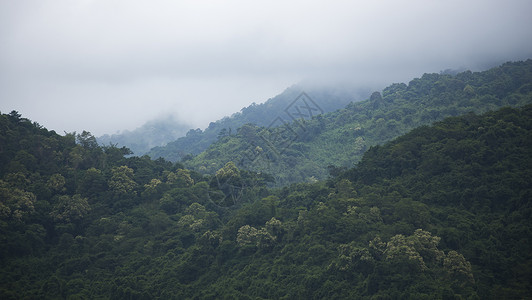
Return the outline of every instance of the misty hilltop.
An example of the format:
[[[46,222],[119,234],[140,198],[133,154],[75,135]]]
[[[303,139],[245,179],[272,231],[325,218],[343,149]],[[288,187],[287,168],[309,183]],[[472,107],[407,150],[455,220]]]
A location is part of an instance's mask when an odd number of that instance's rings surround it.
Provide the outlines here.
[[[290,123],[276,122],[280,126],[276,127],[252,124],[248,123],[236,130],[224,130],[224,126],[210,125],[211,135],[216,141],[199,154],[189,151],[182,163],[189,168],[208,174],[213,174],[229,162],[234,162],[237,167],[256,172],[267,173],[274,177],[276,185],[285,185],[290,183],[307,182],[327,178],[330,170],[348,168],[352,167],[363,155],[367,149],[393,139],[419,126],[428,125],[443,118],[465,114],[471,112],[480,113],[506,106],[520,106],[532,103],[532,60],[516,62],[510,62],[482,72],[467,71],[453,74],[449,72],[423,74],[421,77],[412,79],[408,84],[392,84],[363,101],[353,102],[336,111],[316,115],[311,118],[296,120]],[[187,146],[194,145],[195,138],[202,142],[203,132],[189,132],[187,136],[165,146],[155,148],[149,153],[153,158],[162,157],[169,160],[175,160]],[[316,104],[321,105],[322,98],[315,97]],[[297,99],[298,93],[292,93],[293,100]],[[287,118],[286,111],[282,111],[283,115]],[[267,118],[275,120],[270,114]]]
[[[205,150],[214,142],[222,136],[236,133],[238,129],[245,124],[252,124],[265,127],[274,127],[289,122],[294,121],[286,113],[286,109],[292,105],[304,92],[307,101],[317,103],[315,114],[331,112],[344,107],[350,102],[362,100],[369,95],[369,89],[361,87],[354,89],[350,89],[343,87],[313,87],[307,84],[297,84],[288,88],[282,93],[259,104],[254,103],[229,116],[211,123],[205,130],[197,129],[193,129],[187,132],[185,136],[170,142],[166,145],[153,148],[147,154],[153,158],[161,157],[171,161],[178,161],[190,154],[195,155],[200,153]]]
[[[37,299],[364,299],[531,299],[532,290],[532,0],[369,1],[142,1],[0,0],[0,300]]]
[[[180,164],[147,157],[125,156],[127,149],[99,145],[89,133],[59,135],[22,116],[15,111],[0,116],[0,299],[221,299],[525,299],[531,294],[532,258],[531,236],[532,188],[532,105],[517,108],[507,107],[480,115],[470,113],[417,128],[390,142],[368,149],[355,167],[337,172],[325,181],[295,184],[279,189],[268,188],[269,175],[243,170],[230,161],[212,175],[203,175]],[[521,91],[530,96],[531,91],[529,83],[521,86]],[[430,84],[424,88],[441,88],[446,86]]]
[[[168,117],[159,118],[149,121],[140,127],[131,131],[125,130],[123,132],[112,134],[106,134],[97,138],[98,143],[102,145],[115,145],[119,147],[127,147],[137,156],[141,156],[145,154],[151,149],[158,146],[162,146],[185,135],[190,128],[190,125],[185,124],[178,120],[172,116],[166,116]]]
[[[170,112],[183,122],[204,129],[208,124],[255,102],[259,103],[279,93],[288,86],[306,80],[323,83],[339,82],[352,86],[370,86],[375,90],[393,82],[404,82],[425,72],[435,72],[449,68],[465,68],[476,72],[510,60],[521,60],[532,57],[532,2],[517,0],[430,1],[398,3],[392,0],[372,1],[332,1],[291,2],[263,1],[247,3],[237,0],[217,1],[163,1],[151,2],[131,0],[126,3],[111,1],[88,1],[40,0],[38,10],[31,1],[0,1],[0,111],[16,110],[58,132],[81,132],[85,130],[99,136],[137,127],[156,116]]]

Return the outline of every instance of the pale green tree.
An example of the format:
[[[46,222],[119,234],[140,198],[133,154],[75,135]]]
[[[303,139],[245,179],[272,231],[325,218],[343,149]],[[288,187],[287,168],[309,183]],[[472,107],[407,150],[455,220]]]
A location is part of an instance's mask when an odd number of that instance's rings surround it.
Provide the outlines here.
[[[235,181],[233,180],[240,178],[240,171],[232,161],[226,163],[225,166],[220,169],[215,173],[216,177],[219,181],[224,182],[231,180]]]
[[[443,266],[447,271],[449,276],[461,285],[465,285],[468,283],[474,284],[474,279],[471,264],[465,259],[463,255],[451,249],[446,256],[443,261]]]
[[[258,247],[260,249],[267,249],[272,247],[275,243],[277,239],[276,236],[272,235],[264,226],[258,229],[249,225],[245,225],[240,227],[237,234],[237,244],[242,247],[242,246],[251,245]],[[275,227],[279,225],[278,220],[274,220],[267,221],[271,223],[267,226]]]
[[[204,218],[207,212],[204,206],[198,203],[195,202],[185,209],[185,213],[192,215],[196,218]]]
[[[177,182],[177,175],[173,172],[168,171],[164,171],[163,173],[163,177],[166,178],[166,183],[169,184],[173,184]]]
[[[440,263],[444,256],[443,251],[439,250],[437,247],[441,239],[440,237],[434,236],[429,232],[421,229],[417,229],[412,236],[409,237],[413,244],[415,248],[422,256],[426,260],[434,261]]]
[[[261,229],[257,231],[256,238],[256,244],[259,249],[266,249],[270,248],[274,245],[276,241],[276,237],[269,233],[265,228],[261,228]]]
[[[265,227],[265,228],[272,236],[277,237],[277,238],[281,236],[284,230],[282,223],[282,222],[274,217],[273,217],[268,221],[266,222]]]
[[[188,187],[194,185],[194,181],[191,176],[190,170],[186,169],[179,169],[176,171],[177,183],[180,184],[181,186]]]
[[[236,240],[238,245],[241,246],[251,245],[255,245],[257,241],[257,236],[258,230],[255,228],[249,225],[245,225],[241,227],[240,227],[237,234],[237,238]]]
[[[218,187],[225,195],[224,204],[236,204],[243,194],[243,185],[241,175],[239,170],[234,163],[230,161],[223,167],[218,170],[215,175],[214,178]]]
[[[64,190],[64,186],[66,182],[65,178],[60,174],[52,174],[47,182],[47,187],[56,192],[61,192]]]
[[[428,269],[422,257],[419,252],[415,249],[414,242],[403,235],[399,234],[392,237],[388,243],[384,253],[386,261],[401,263],[406,263],[410,266],[414,267],[415,270],[422,271]]]
[[[121,166],[119,167],[114,167],[112,170],[112,175],[108,183],[111,190],[117,195],[122,196],[132,194],[137,185],[133,179],[134,175],[134,170],[126,166]]]
[[[91,209],[87,199],[78,194],[73,195],[75,196],[64,195],[60,196],[51,214],[51,215],[55,221],[60,222],[67,223],[79,221],[83,219],[87,215]]]
[[[200,232],[205,226],[205,220],[200,218],[197,218],[190,214],[188,214],[183,216],[178,220],[177,226],[183,229],[191,230],[195,232]]]
[[[4,219],[11,218],[21,220],[23,216],[31,214],[35,211],[34,205],[36,201],[36,196],[32,193],[12,186],[8,183],[4,181],[0,180],[0,217]]]

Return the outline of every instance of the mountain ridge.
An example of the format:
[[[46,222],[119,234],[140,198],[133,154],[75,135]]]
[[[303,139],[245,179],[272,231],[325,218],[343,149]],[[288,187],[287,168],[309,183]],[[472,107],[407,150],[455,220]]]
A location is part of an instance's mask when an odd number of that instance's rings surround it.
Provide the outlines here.
[[[195,155],[200,153],[206,149],[221,136],[232,133],[245,124],[255,124],[261,126],[274,125],[275,118],[285,115],[285,109],[305,91],[310,99],[315,99],[319,104],[319,109],[325,112],[333,111],[344,106],[348,103],[364,97],[368,92],[364,89],[351,90],[344,88],[333,88],[329,87],[309,88],[304,88],[305,84],[296,84],[286,89],[280,94],[260,104],[253,103],[250,105],[231,115],[210,123],[208,127],[204,130],[198,128],[189,130],[184,137],[168,143],[164,146],[155,147],[147,153],[150,157],[155,158],[161,157],[170,161],[178,161],[189,155]]]
[[[403,83],[390,85],[379,92],[374,92],[369,99],[348,104],[345,108],[277,128],[266,128],[248,124],[232,134],[222,137],[203,152],[182,162],[188,167],[204,173],[212,174],[231,160],[240,168],[273,174],[278,185],[320,179],[324,179],[328,176],[327,167],[338,168],[351,167],[369,147],[380,144],[399,136],[418,126],[427,125],[444,118],[472,112],[480,113],[506,106],[521,106],[532,102],[532,59],[527,61],[509,62],[482,72],[462,72],[455,75],[431,73],[411,80],[408,85]]]
[[[532,250],[530,245],[532,178],[532,104],[519,108],[504,108],[481,115],[468,114],[420,127],[392,141],[369,149],[357,165],[324,181],[296,184],[278,189],[267,189],[264,177],[227,164],[214,175],[203,175],[162,159],[151,160],[147,157],[126,157],[127,148],[101,147],[89,133],[60,135],[14,113],[0,115],[0,291],[1,299],[42,298],[136,298],[141,299],[204,298],[357,298],[361,299],[390,298],[441,299],[466,298],[521,299],[531,294]]]
[[[157,146],[162,146],[169,142],[185,135],[190,126],[178,120],[173,116],[166,116],[168,117],[159,118],[148,121],[141,126],[131,131],[127,130],[113,134],[105,134],[97,138],[98,144],[105,145],[114,144],[120,147],[127,147],[137,156],[143,156],[153,148]]]

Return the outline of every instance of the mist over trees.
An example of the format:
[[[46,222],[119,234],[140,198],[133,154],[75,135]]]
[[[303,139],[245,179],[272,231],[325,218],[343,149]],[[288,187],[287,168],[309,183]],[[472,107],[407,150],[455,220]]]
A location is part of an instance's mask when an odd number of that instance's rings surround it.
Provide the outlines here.
[[[191,155],[182,161],[184,165],[203,173],[211,174],[231,160],[240,168],[271,174],[274,178],[277,186],[300,182],[310,182],[317,179],[326,179],[330,168],[349,168],[354,166],[371,146],[378,145],[397,137],[421,125],[427,125],[446,117],[462,115],[471,112],[480,113],[506,106],[521,106],[532,102],[532,60],[509,63],[481,72],[466,71],[452,75],[444,73],[440,74],[426,74],[405,84],[393,84],[385,88],[380,92],[374,92],[367,100],[351,103],[342,109],[329,113],[319,114],[311,118],[297,120],[292,123],[276,122],[283,126],[271,127],[247,124],[230,133],[221,131],[217,141],[197,156]],[[171,154],[174,148],[168,147],[167,153]],[[158,147],[158,151],[166,149]]]
[[[509,63],[481,73],[427,74],[406,84],[394,84],[362,102],[349,104],[346,108],[304,120],[306,131],[297,132],[287,124],[272,128],[248,124],[219,136],[207,151],[182,162],[132,155],[129,148],[101,144],[87,131],[60,136],[14,111],[0,114],[0,298],[89,299],[222,299],[298,299],[339,298],[374,299],[406,298],[421,299],[526,299],[532,292],[531,202],[532,186],[532,86],[530,61]],[[301,162],[315,160],[319,163],[304,167],[306,172],[321,169],[330,175],[290,184],[279,180],[302,168]],[[271,168],[275,158],[282,162],[279,172],[269,174],[247,166]],[[259,141],[276,141],[277,153]],[[290,140],[293,132],[298,134],[298,140]],[[350,164],[328,164],[331,160]],[[237,157],[254,164],[244,164]],[[280,188],[270,188],[281,181]]]
[[[137,156],[141,156],[145,154],[155,147],[164,145],[185,135],[190,126],[177,120],[172,116],[161,118],[147,122],[142,126],[131,131],[126,130],[122,132],[114,134],[106,134],[97,138],[98,143],[102,145],[115,145],[118,147],[127,147]]]
[[[189,130],[184,137],[182,137],[163,146],[153,148],[146,154],[155,159],[161,157],[174,162],[200,153],[207,149],[209,146],[220,138],[237,132],[239,128],[246,124],[254,124],[265,127],[275,127],[280,125],[274,121],[281,117],[292,121],[286,114],[285,110],[304,92],[308,92],[315,101],[319,101],[319,108],[320,112],[330,112],[344,107],[349,103],[353,101],[357,101],[366,97],[367,92],[363,87],[354,91],[349,89],[336,87],[310,87],[304,84],[290,86],[282,93],[260,104],[253,103],[230,116],[211,123],[204,131],[198,128]]]

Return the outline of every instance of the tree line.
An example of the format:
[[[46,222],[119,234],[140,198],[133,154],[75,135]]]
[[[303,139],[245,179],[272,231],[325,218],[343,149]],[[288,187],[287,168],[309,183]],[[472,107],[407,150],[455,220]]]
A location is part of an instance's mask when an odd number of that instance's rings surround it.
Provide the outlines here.
[[[98,145],[90,132],[59,135],[13,112],[0,115],[0,299],[46,298],[93,299],[107,298],[128,299],[239,298],[243,299],[344,298],[378,299],[383,298],[445,299],[466,298],[526,298],[531,292],[532,260],[530,247],[532,178],[532,109],[530,105],[517,109],[508,107],[481,115],[471,114],[446,119],[431,126],[422,126],[390,142],[369,148],[354,168],[333,169],[328,179],[273,188],[267,186],[276,177],[240,168],[236,162],[228,162],[207,176],[182,165],[148,157],[130,157],[128,149]]]

